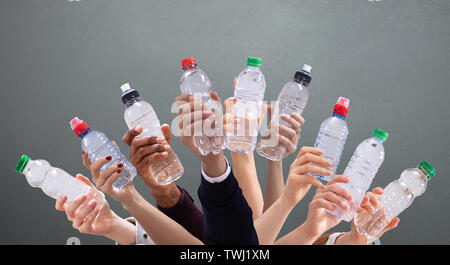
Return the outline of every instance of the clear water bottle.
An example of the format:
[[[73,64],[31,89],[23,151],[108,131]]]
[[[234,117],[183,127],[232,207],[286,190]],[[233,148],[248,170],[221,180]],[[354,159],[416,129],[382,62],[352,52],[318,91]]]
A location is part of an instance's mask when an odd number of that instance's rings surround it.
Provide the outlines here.
[[[351,179],[349,183],[340,183],[338,184],[348,191],[352,195],[353,201],[348,202],[350,207],[348,210],[344,210],[338,206],[338,209],[333,214],[348,222],[352,220],[356,212],[360,205],[365,194],[369,188],[379,168],[383,162],[385,157],[384,147],[383,145],[388,137],[388,133],[378,128],[374,130],[373,137],[365,140],[358,145],[354,153],[343,174]]]
[[[236,102],[233,108],[233,113],[238,121],[234,132],[227,132],[227,148],[233,152],[250,153],[254,151],[256,145],[258,133],[258,117],[260,113],[263,102],[266,83],[264,76],[260,69],[261,65],[261,59],[256,57],[248,57],[247,62],[247,66],[239,75],[236,81],[234,96],[236,98]]]
[[[46,195],[55,199],[59,198],[62,195],[67,195],[67,204],[77,197],[83,194],[87,195],[88,200],[94,199],[98,202],[96,207],[102,208],[105,203],[105,197],[103,193],[95,188],[89,186],[75,178],[63,170],[52,166],[46,160],[32,160],[27,155],[23,155],[18,162],[16,167],[16,171],[24,175],[31,186],[41,188]]]
[[[96,131],[92,131],[88,125],[82,120],[75,116],[70,122],[71,127],[74,132],[81,140],[82,150],[86,151],[90,160],[93,162],[100,158],[108,156],[112,157],[111,161],[101,167],[100,172],[102,172],[112,165],[115,165],[121,163],[123,164],[121,176],[113,183],[113,187],[120,190],[121,189],[133,180],[137,173],[135,168],[113,143],[108,138],[104,133]]]
[[[384,189],[384,194],[380,195],[379,197],[381,204],[377,210],[371,214],[367,212],[361,213],[355,216],[355,224],[359,233],[364,233],[369,240],[376,238],[382,231],[392,220],[394,218],[411,205],[414,199],[424,193],[426,189],[427,183],[436,173],[436,172],[432,165],[426,161],[422,161],[417,167],[404,170],[399,179],[392,182]]]
[[[256,150],[261,155],[273,161],[280,161],[283,157],[286,151],[285,146],[278,142],[278,139],[271,139],[272,132],[276,127],[275,125],[279,124],[291,127],[291,125],[285,121],[279,118],[281,114],[291,115],[291,113],[297,113],[301,115],[308,101],[309,97],[308,87],[311,81],[311,76],[310,74],[312,67],[306,64],[305,63],[302,70],[295,73],[293,81],[286,83],[279,94],[277,104],[273,111],[271,126],[261,137]],[[278,120],[273,118],[273,117],[278,117]]]
[[[211,110],[218,110],[218,104],[210,98],[211,88],[211,84],[210,80],[204,71],[198,67],[195,58],[189,57],[182,60],[181,64],[184,71],[180,80],[180,89],[182,94],[190,94],[200,98],[202,101],[207,103]],[[214,124],[211,128],[202,128],[202,136],[194,136],[195,143],[200,153],[205,156],[212,152],[212,153],[217,155],[225,146],[223,132],[216,129],[222,127]]]
[[[129,129],[139,125],[143,128],[142,133],[137,137],[145,137],[156,136],[163,139],[163,144],[168,144],[163,135],[160,122],[152,106],[147,102],[142,100],[139,95],[138,91],[131,89],[128,83],[121,86],[123,93],[121,99],[126,107],[124,114],[124,119]],[[158,184],[162,185],[166,185],[176,180],[182,176],[184,172],[184,169],[178,157],[173,150],[168,153],[168,158],[162,161],[155,163],[150,166],[150,171]]]
[[[322,122],[315,144],[316,148],[320,149],[324,152],[322,156],[335,165],[329,169],[334,173],[330,176],[325,176],[318,174],[315,177],[321,180],[330,181],[333,179],[340,160],[340,159],[349,131],[345,119],[348,113],[349,103],[349,99],[342,97],[340,97],[334,107],[332,116]]]

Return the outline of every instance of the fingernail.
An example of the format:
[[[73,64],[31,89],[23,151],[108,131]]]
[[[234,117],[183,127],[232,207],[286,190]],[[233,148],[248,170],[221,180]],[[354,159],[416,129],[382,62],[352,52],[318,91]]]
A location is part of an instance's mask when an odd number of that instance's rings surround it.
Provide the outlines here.
[[[164,145],[164,149],[168,151],[170,149],[170,145]]]
[[[124,165],[121,163],[117,165],[118,168],[122,168]]]
[[[86,151],[82,150],[82,154],[86,153],[84,152]]]
[[[194,100],[194,96],[192,95],[191,94],[188,98],[188,100]]]
[[[89,202],[89,206],[93,207],[96,203],[96,201],[94,200],[92,200]]]
[[[162,143],[162,139],[161,138],[157,138],[156,141],[156,143],[161,144]]]
[[[112,159],[112,156],[108,156],[107,155],[106,160],[108,160],[108,161]]]
[[[117,169],[117,173],[119,173],[119,174],[123,171],[119,169],[118,171]]]

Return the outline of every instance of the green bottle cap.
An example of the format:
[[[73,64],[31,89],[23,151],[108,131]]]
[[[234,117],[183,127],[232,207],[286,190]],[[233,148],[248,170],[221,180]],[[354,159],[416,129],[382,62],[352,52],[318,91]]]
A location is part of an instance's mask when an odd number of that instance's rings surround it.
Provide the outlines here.
[[[247,66],[261,67],[262,63],[262,62],[261,58],[255,57],[248,57],[247,60]]]
[[[30,159],[27,155],[22,155],[22,156],[19,160],[19,161],[16,166],[16,171],[20,173],[22,173],[27,164]]]
[[[431,179],[436,173],[435,169],[434,168],[429,162],[425,161],[424,161],[420,163],[418,167],[420,169],[426,174],[429,179]]]
[[[374,131],[373,136],[383,141],[384,143],[388,138],[389,134],[386,132],[380,129],[376,128]]]

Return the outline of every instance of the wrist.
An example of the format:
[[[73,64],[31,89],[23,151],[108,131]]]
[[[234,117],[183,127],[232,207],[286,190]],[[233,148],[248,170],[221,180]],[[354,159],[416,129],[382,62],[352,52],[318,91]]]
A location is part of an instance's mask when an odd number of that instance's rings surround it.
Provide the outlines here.
[[[315,229],[313,227],[309,222],[307,218],[306,222],[299,227],[297,229],[299,233],[299,238],[303,239],[303,243],[302,244],[306,245],[310,245],[314,243],[322,234],[323,233],[321,233]]]
[[[123,199],[119,202],[121,203],[123,208],[127,211],[130,212],[131,209],[136,205],[137,205],[140,200],[143,199],[141,195],[137,192],[137,191],[133,186],[129,192],[129,194]]]
[[[346,233],[345,233],[336,238],[335,245],[366,245],[367,243],[366,237],[362,235],[358,235],[358,233],[353,231],[351,231]]]
[[[180,189],[176,186],[176,184],[172,182],[171,184],[162,186],[155,187],[150,190],[153,198],[154,198],[158,206],[162,207],[163,208],[171,208],[173,207],[180,201],[181,197],[181,193]]]
[[[203,158],[202,159],[202,166],[204,173],[208,176],[212,178],[221,176],[222,175],[226,172],[227,168],[227,162],[222,152],[220,154],[216,155],[209,155]]]
[[[121,245],[131,245],[136,243],[136,226],[114,214],[114,219],[112,222],[111,231],[108,233],[104,235],[106,237],[116,242]]]

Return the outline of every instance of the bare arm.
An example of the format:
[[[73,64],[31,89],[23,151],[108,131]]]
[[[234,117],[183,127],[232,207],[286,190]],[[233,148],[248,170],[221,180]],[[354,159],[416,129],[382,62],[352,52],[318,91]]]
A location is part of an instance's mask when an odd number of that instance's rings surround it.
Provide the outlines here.
[[[234,170],[234,174],[245,197],[253,213],[253,219],[256,220],[261,216],[263,211],[264,201],[262,192],[258,178],[253,153],[249,154],[245,154],[241,153],[231,152],[232,161]]]
[[[264,203],[263,212],[264,212],[281,196],[284,186],[284,179],[282,165],[282,161],[274,161],[268,160],[268,175],[267,180],[266,191],[264,199]]]
[[[175,244],[199,245],[203,243],[191,234],[179,224],[161,212],[149,203],[132,187],[129,197],[122,202],[124,209],[130,213],[141,225],[153,241],[157,244],[171,245]]]

